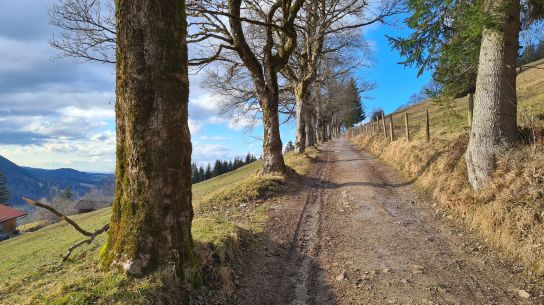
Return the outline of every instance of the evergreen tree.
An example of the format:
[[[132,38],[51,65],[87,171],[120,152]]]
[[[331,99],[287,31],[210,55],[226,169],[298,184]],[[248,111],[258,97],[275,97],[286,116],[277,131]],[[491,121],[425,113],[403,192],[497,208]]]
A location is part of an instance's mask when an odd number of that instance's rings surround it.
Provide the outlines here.
[[[288,141],[288,142],[285,147],[284,152],[285,150],[285,153],[292,151],[296,148],[295,147],[292,141]]]
[[[433,80],[437,85],[427,89],[429,95],[436,98],[459,97],[475,92],[482,38],[483,29],[497,23],[485,9],[494,1],[486,0],[469,0],[465,1],[443,0],[407,0],[406,4],[411,14],[405,21],[406,25],[414,31],[407,37],[388,37],[390,43],[405,59],[402,64],[419,68],[419,76],[426,70],[433,71]],[[544,0],[528,0],[522,2],[522,13],[525,29],[544,15]]]
[[[205,173],[204,179],[207,180],[211,178],[212,176],[212,172],[210,163],[208,163],[206,168]]]
[[[71,187],[69,185],[63,192],[62,196],[66,199],[71,200],[75,199],[74,198],[74,194]]]
[[[221,175],[223,172],[222,162],[220,160],[216,160],[214,164],[214,165],[212,173],[213,175],[211,176],[215,177]]]
[[[252,161],[252,157],[250,153],[248,152],[247,156],[246,154],[245,163],[246,165],[252,162],[251,159]]]
[[[198,181],[204,181],[205,179],[205,171],[203,167],[201,165],[199,168],[199,178],[200,180]]]
[[[10,191],[7,185],[7,181],[5,177],[1,172],[0,175],[0,204],[6,204],[10,197]]]
[[[461,96],[475,91],[475,86],[482,33],[484,22],[484,16],[482,12],[483,0],[454,1],[432,0],[408,0],[407,5],[412,13],[404,22],[414,31],[407,37],[388,38],[391,44],[405,59],[402,63],[407,66],[415,66],[419,68],[419,76],[426,70],[433,71],[433,78],[439,85],[436,92],[432,92],[434,96],[442,95],[447,96]]]
[[[347,127],[351,127],[357,123],[361,122],[366,118],[356,82],[352,77],[348,82],[345,88],[345,95],[346,105],[349,110],[344,117],[342,121],[343,125]]]
[[[192,178],[192,184],[193,184],[197,183],[201,181],[199,175],[199,173],[197,165],[194,163],[191,164]]]

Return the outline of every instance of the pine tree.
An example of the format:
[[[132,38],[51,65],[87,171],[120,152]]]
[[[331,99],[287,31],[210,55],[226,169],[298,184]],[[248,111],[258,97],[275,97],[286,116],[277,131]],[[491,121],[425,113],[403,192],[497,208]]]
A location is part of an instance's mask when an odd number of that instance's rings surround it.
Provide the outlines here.
[[[351,127],[357,123],[361,122],[366,118],[356,82],[352,77],[347,84],[345,88],[345,93],[346,105],[349,109],[346,114],[342,121],[343,125],[347,127]]]
[[[204,179],[207,180],[211,178],[212,176],[212,172],[210,163],[208,163],[206,168],[205,173]]]
[[[222,167],[222,162],[220,160],[216,160],[214,164],[214,166],[212,172],[212,176],[215,177],[221,175],[223,170]]]
[[[74,198],[74,194],[71,187],[69,185],[63,192],[62,194],[63,198],[70,200],[73,200]]]
[[[475,86],[482,33],[485,22],[482,12],[483,0],[454,1],[432,0],[407,0],[407,6],[412,13],[404,22],[414,31],[407,37],[388,37],[391,45],[400,52],[405,59],[402,63],[407,66],[416,66],[419,70],[419,76],[426,70],[433,71],[433,78],[438,85],[435,92],[432,92],[433,96],[462,96],[475,91]]]
[[[203,181],[206,180],[205,170],[204,170],[203,166],[200,166],[198,171],[199,173],[199,181]]]
[[[7,185],[7,181],[5,177],[1,172],[0,174],[0,204],[7,204],[8,201],[10,197],[10,191]]]
[[[284,152],[286,153],[294,150],[295,148],[295,147],[292,141],[288,141],[288,142],[285,147]]]
[[[245,163],[246,165],[252,162],[252,157],[250,153],[248,152],[247,156],[246,154]]]
[[[203,180],[201,176],[200,175],[199,170],[196,164],[194,163],[191,164],[192,178],[192,184],[194,184],[202,181]]]

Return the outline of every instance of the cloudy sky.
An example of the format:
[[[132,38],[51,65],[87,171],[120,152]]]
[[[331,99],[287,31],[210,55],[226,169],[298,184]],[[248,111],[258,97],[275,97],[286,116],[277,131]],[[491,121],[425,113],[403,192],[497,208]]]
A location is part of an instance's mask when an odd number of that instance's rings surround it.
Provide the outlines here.
[[[53,59],[58,53],[48,43],[57,29],[49,24],[48,8],[54,4],[56,0],[0,0],[0,154],[20,165],[45,168],[71,167],[79,170],[95,172],[113,172],[115,159],[115,138],[114,119],[115,83],[114,66],[109,64],[89,63],[78,63],[71,59]],[[220,158],[227,159],[250,153],[260,155],[262,144],[259,139],[262,132],[261,124],[245,121],[236,123],[218,114],[217,98],[200,87],[201,76],[197,75],[191,78],[190,109],[190,122],[193,144],[193,159],[201,164]],[[364,101],[368,110],[378,106],[390,111],[407,101],[409,97],[428,81],[428,75],[416,80],[415,71],[398,66],[399,56],[389,48],[384,34],[394,35],[406,32],[402,27],[377,26],[365,32],[366,39],[371,41],[374,51],[375,62],[373,68],[357,71],[358,76],[377,82],[378,88],[372,93],[373,99]],[[294,139],[294,123],[282,125],[282,139],[284,143]]]

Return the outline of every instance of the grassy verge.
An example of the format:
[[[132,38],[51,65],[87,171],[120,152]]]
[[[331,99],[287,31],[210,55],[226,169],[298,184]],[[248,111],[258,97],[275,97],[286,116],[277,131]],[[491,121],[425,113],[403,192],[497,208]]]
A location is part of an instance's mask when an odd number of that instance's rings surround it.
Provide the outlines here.
[[[410,124],[420,128],[414,128],[413,141],[408,142],[401,132],[396,134],[401,138],[392,142],[380,136],[361,135],[350,139],[362,149],[370,152],[395,168],[437,200],[437,213],[460,219],[471,229],[480,234],[483,239],[500,249],[503,254],[523,263],[531,273],[544,276],[544,171],[541,166],[544,162],[544,146],[541,141],[535,145],[521,145],[500,160],[492,181],[485,189],[478,193],[473,192],[467,181],[467,172],[464,155],[468,142],[468,135],[466,99],[459,99],[448,107],[440,107],[427,102],[417,105],[406,110],[414,119]],[[541,89],[544,84],[544,70],[529,70],[518,76],[519,112],[519,122],[525,130],[530,130],[539,133],[544,125],[544,95]],[[431,117],[431,143],[424,142],[423,117],[417,117],[426,109],[430,109]],[[401,125],[396,128],[402,130]]]
[[[0,243],[0,304],[108,304],[149,304],[153,300],[168,296],[167,285],[159,272],[143,279],[133,279],[120,274],[100,270],[98,266],[98,252],[105,241],[106,235],[99,236],[91,245],[78,249],[67,263],[60,265],[59,261],[70,245],[82,239],[81,235],[64,223],[57,223]],[[229,173],[198,184],[193,186],[195,217],[192,230],[196,250],[200,260],[205,287],[196,293],[195,303],[205,304],[211,300],[220,301],[227,299],[234,289],[233,269],[237,263],[242,244],[251,241],[251,235],[261,231],[267,219],[267,204],[265,199],[284,191],[299,174],[305,174],[310,168],[312,158],[317,156],[317,150],[311,148],[306,155],[300,156],[290,154],[286,155],[286,163],[294,170],[287,176],[268,177],[257,174],[262,164],[258,161]],[[74,216],[75,220],[85,228],[93,230],[108,222],[111,214],[111,208]]]

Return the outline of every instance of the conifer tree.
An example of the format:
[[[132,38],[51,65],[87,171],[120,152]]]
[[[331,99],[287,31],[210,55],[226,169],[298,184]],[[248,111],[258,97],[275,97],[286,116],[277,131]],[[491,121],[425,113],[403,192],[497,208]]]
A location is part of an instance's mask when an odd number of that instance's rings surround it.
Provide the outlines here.
[[[10,197],[10,191],[7,185],[7,181],[5,177],[1,172],[0,174],[0,204],[7,204],[8,201]]]
[[[210,163],[208,163],[206,168],[205,173],[204,179],[207,180],[211,178],[212,176],[212,172]]]

